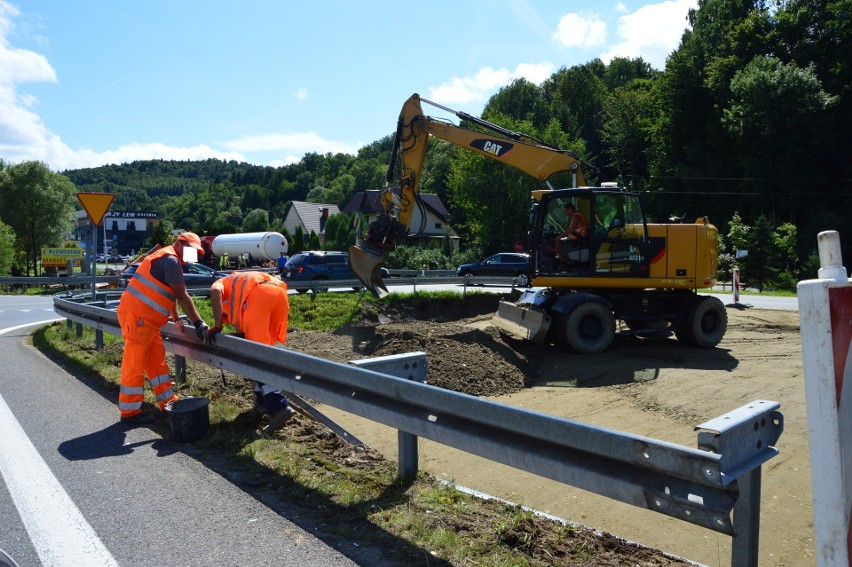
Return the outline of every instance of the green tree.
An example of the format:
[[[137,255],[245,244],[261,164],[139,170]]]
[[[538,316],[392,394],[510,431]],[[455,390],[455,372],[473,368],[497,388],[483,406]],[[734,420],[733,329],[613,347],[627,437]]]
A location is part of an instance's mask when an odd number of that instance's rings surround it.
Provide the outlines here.
[[[7,276],[11,275],[15,256],[15,234],[11,227],[0,221],[0,276]]]
[[[527,80],[521,78],[515,80],[509,85],[500,89],[496,94],[491,97],[485,109],[486,113],[497,113],[520,120],[526,120],[538,126],[544,125],[550,120],[548,107],[542,89]]]
[[[617,89],[606,98],[604,106],[604,120],[602,134],[606,153],[609,158],[609,165],[615,169],[626,184],[633,180],[639,181],[650,174],[647,159],[650,151],[653,132],[653,121],[658,112],[651,93],[651,82],[647,81],[636,81],[629,87]],[[644,183],[639,186],[634,185],[633,190],[646,189]]]
[[[266,232],[269,228],[269,216],[267,211],[263,209],[254,209],[245,216],[242,226],[242,232]]]
[[[730,107],[724,110],[722,123],[733,138],[744,174],[762,179],[763,192],[767,194],[771,213],[775,216],[780,192],[798,187],[803,163],[821,147],[828,108],[838,100],[824,91],[812,67],[801,69],[795,63],[783,64],[778,58],[758,56],[736,74],[731,82],[732,100]]]
[[[344,213],[340,213],[335,215],[330,216],[325,225],[325,235],[323,245],[323,249],[345,251],[355,243],[355,229],[352,215]]]
[[[303,229],[301,225],[298,225],[293,236],[291,254],[299,253],[306,250],[305,245],[305,237]]]
[[[729,228],[727,239],[733,252],[735,253],[742,250],[747,250],[750,236],[751,227],[743,222],[741,218],[740,214],[737,210],[733,215],[728,224]]]
[[[771,283],[778,273],[779,254],[774,242],[772,225],[767,216],[761,215],[757,220],[749,233],[748,250],[748,256],[744,258],[745,277],[749,283],[757,286],[759,292],[763,291],[766,286]]]
[[[332,180],[329,187],[322,196],[321,203],[335,204],[342,208],[354,195],[356,180],[354,176],[348,173],[345,173]]]
[[[320,250],[321,248],[319,237],[315,231],[311,230],[308,243],[309,250]]]
[[[169,220],[165,219],[157,223],[150,237],[150,245],[153,246],[158,244],[162,246],[166,246],[171,244],[173,239],[172,234],[174,227],[173,223]]]
[[[65,240],[70,233],[76,221],[74,214],[76,188],[67,177],[50,171],[45,162],[29,161],[9,166],[0,171],[0,219],[12,228],[17,238],[17,249],[23,252],[25,269],[27,276],[35,271],[39,251],[42,246],[54,246]]]

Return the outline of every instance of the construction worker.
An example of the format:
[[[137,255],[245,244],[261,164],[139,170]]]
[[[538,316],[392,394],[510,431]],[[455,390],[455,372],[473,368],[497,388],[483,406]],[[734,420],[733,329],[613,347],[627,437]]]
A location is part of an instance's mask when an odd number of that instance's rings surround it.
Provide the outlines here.
[[[575,267],[585,261],[581,248],[587,245],[588,229],[585,219],[574,204],[567,201],[564,205],[564,211],[569,224],[568,228],[558,237],[562,240],[559,248],[560,266],[560,270],[568,270],[571,266]]]
[[[214,320],[214,324],[207,335],[206,343],[211,344],[225,323],[229,323],[248,340],[272,346],[279,342],[286,343],[289,308],[286,284],[268,273],[256,271],[245,271],[233,273],[212,283],[210,297]],[[289,405],[288,401],[281,391],[271,386],[255,381],[253,385],[256,406],[260,406],[268,416],[268,425],[262,429],[262,434],[270,434],[288,422],[296,413]]]
[[[153,414],[142,412],[145,376],[148,381],[161,411],[165,409],[166,404],[179,398],[173,390],[160,329],[171,319],[182,331],[185,323],[179,316],[177,309],[178,304],[194,326],[197,336],[203,341],[208,329],[187,292],[182,269],[183,264],[196,261],[204,251],[199,237],[195,233],[187,232],[179,236],[173,245],[160,248],[144,258],[122,294],[117,312],[124,342],[119,395],[119,408],[122,422],[140,424],[154,422]]]

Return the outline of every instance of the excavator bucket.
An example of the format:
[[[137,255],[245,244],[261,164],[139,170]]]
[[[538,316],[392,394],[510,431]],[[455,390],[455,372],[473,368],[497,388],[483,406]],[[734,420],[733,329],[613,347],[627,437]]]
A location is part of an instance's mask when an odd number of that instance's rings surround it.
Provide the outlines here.
[[[551,322],[550,316],[543,312],[503,301],[500,301],[496,315],[492,317],[492,324],[513,336],[522,339],[531,341],[540,344],[544,344]]]
[[[381,273],[381,268],[387,257],[388,253],[387,251],[380,252],[365,244],[361,243],[350,247],[348,258],[350,268],[365,287],[379,299],[389,294],[386,286],[383,281]]]

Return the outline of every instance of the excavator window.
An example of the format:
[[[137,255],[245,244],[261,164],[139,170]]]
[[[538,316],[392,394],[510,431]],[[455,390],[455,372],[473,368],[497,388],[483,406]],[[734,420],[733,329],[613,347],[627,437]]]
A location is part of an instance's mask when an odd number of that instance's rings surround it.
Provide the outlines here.
[[[594,230],[597,247],[594,270],[598,273],[626,273],[639,275],[647,274],[646,265],[647,261],[643,252],[646,246],[645,224],[637,195],[623,193],[600,193],[595,196],[595,211]]]

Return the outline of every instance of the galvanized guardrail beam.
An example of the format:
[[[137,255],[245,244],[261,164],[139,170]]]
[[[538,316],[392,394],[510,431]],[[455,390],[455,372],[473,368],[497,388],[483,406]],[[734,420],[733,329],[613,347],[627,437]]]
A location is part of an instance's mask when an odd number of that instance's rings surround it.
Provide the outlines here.
[[[505,276],[476,276],[460,277],[453,275],[452,271],[438,270],[421,272],[413,270],[393,270],[394,277],[388,278],[385,283],[389,285],[412,285],[415,289],[419,286],[454,284],[464,286],[465,292],[468,286],[483,285],[506,285],[514,289],[517,285],[516,278]],[[8,285],[35,286],[61,285],[70,287],[85,288],[91,288],[92,278],[84,276],[73,276],[71,277],[0,277],[0,286]],[[330,288],[350,288],[363,291],[365,287],[356,279],[349,280],[317,280],[303,281],[285,280],[289,289],[315,292]],[[96,276],[96,284],[115,284],[122,285],[119,276]],[[194,286],[189,289],[195,290],[204,288]]]
[[[762,464],[779,453],[775,446],[784,428],[778,402],[758,400],[698,426],[698,449],[526,410],[421,383],[426,364],[423,353],[410,353],[393,359],[347,365],[288,350],[267,346],[231,336],[218,336],[214,346],[203,345],[192,333],[178,331],[175,325],[166,325],[162,332],[166,348],[175,355],[194,359],[381,423],[412,436],[422,437],[526,471],[732,536],[732,566],[755,565],[759,538],[760,485]],[[72,298],[55,296],[54,304],[57,314],[107,332],[119,333],[116,314],[108,308],[82,304]],[[409,454],[400,453],[400,473],[407,476],[417,472]]]

